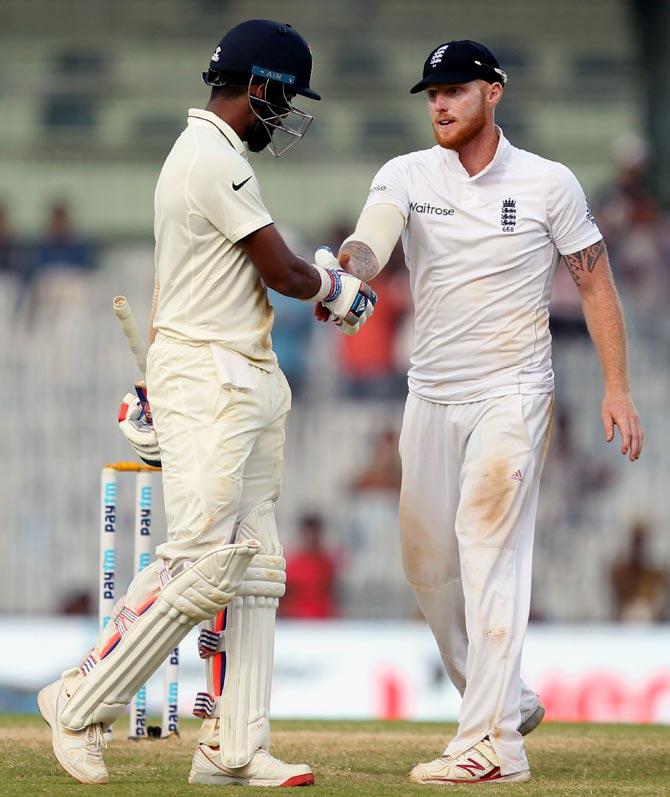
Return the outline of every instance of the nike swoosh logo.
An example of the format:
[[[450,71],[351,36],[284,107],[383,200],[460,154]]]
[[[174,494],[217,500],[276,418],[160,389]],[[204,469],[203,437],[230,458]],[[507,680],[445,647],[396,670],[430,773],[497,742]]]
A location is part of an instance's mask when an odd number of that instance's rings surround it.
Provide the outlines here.
[[[234,191],[237,191],[248,182],[251,178],[251,175],[241,182],[239,183],[232,182],[232,187]]]

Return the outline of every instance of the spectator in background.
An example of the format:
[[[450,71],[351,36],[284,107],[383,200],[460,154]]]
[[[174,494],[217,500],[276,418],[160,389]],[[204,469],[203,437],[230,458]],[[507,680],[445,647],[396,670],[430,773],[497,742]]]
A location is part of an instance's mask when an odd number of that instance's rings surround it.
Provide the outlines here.
[[[386,268],[377,278],[376,290],[381,299],[376,310],[375,323],[365,335],[358,336],[354,347],[352,337],[343,337],[340,341],[340,365],[344,379],[344,388],[347,395],[353,398],[371,399],[404,398],[407,390],[407,362],[399,367],[396,354],[398,339],[411,308],[411,297],[409,287],[409,275],[405,267],[401,246],[397,245]]]
[[[23,287],[17,303],[17,312],[25,308],[26,325],[33,326],[36,316],[46,308],[54,314],[58,313],[58,305],[67,302],[71,304],[76,303],[83,288],[81,275],[94,269],[95,263],[92,245],[75,230],[69,206],[65,201],[56,201],[49,207],[46,229],[36,246],[30,263],[23,273]]]
[[[615,619],[624,622],[650,623],[668,619],[668,592],[669,580],[667,571],[653,566],[650,562],[647,546],[649,535],[648,525],[642,521],[638,521],[631,527],[629,548],[626,553],[617,558],[611,570],[611,579],[615,602],[614,611]]]
[[[20,244],[12,232],[9,214],[5,205],[0,204],[0,275],[7,275],[7,278],[13,282],[14,304],[15,317],[26,291],[26,284],[30,276],[32,260],[32,250],[24,244]]]
[[[303,394],[306,382],[308,348],[315,325],[313,321],[313,306],[307,302],[296,302],[293,298],[285,296],[274,291],[268,291],[270,301],[275,311],[275,321],[272,332],[272,344],[281,368],[289,382],[294,400],[300,398]]]
[[[670,272],[666,265],[670,257],[670,226],[649,186],[649,163],[646,143],[637,134],[627,133],[615,138],[610,151],[614,174],[611,181],[602,188],[593,206],[594,214],[608,248],[613,269],[626,304],[632,308],[631,322],[648,335],[654,337],[667,335],[670,325],[649,314],[650,310],[666,306],[670,296]],[[556,337],[586,337],[586,329],[581,312],[578,292],[565,270],[557,269],[551,300],[551,333]]]
[[[18,241],[12,230],[9,214],[6,206],[0,203],[0,274],[11,274],[17,278],[21,279],[26,271],[29,260],[26,246]]]
[[[0,204],[0,273],[7,273],[15,270],[15,248],[13,239],[11,234],[8,214],[4,205]]]
[[[88,270],[94,267],[94,261],[90,244],[75,231],[69,206],[63,201],[56,201],[50,208],[46,231],[37,248],[35,266],[37,272],[54,267]]]
[[[655,214],[657,210],[657,203],[648,186],[648,156],[646,143],[637,134],[627,133],[616,138],[612,144],[610,154],[614,172],[612,180],[601,189],[594,206],[599,226],[606,240],[615,262],[621,245],[626,234],[640,216]]]
[[[364,469],[356,478],[352,485],[356,491],[373,490],[388,490],[398,494],[400,490],[402,472],[398,446],[398,435],[395,429],[388,428],[381,431],[373,443],[370,459]]]
[[[74,589],[64,594],[59,603],[57,610],[57,614],[70,616],[75,615],[91,615],[95,613],[95,609],[93,599],[91,593],[84,589]]]
[[[268,290],[268,297],[274,309],[275,317],[272,329],[272,347],[276,354],[280,366],[290,385],[293,399],[302,398],[307,380],[308,352],[316,326],[313,322],[313,305],[308,302],[298,302],[273,290]],[[281,226],[280,231],[290,249],[308,261],[312,262],[313,253],[300,235],[293,229]]]
[[[581,299],[577,288],[567,269],[557,268],[555,276],[550,303],[550,330],[553,338],[589,339],[581,305]]]
[[[612,265],[622,289],[634,302],[639,313],[644,314],[647,310],[666,305],[670,294],[670,275],[666,264],[670,255],[670,243],[667,220],[649,186],[649,163],[646,143],[636,134],[629,133],[618,137],[612,145],[611,154],[615,172],[611,183],[603,188],[594,206],[596,218],[610,252]]]
[[[333,617],[337,615],[335,594],[337,575],[337,566],[335,558],[324,549],[324,526],[322,517],[318,514],[304,514],[300,520],[299,534],[299,547],[294,553],[287,556],[287,582],[286,593],[280,605],[281,616],[299,619],[321,619]]]
[[[406,375],[408,363],[398,364],[397,353],[398,337],[411,308],[411,298],[409,286],[409,275],[405,265],[401,246],[397,244],[387,265],[375,280],[375,289],[380,299],[375,309],[375,322],[366,326],[354,337],[342,336],[340,342],[340,366],[343,377],[344,394],[352,398],[369,399],[404,398],[407,391]]]
[[[590,502],[594,497],[603,493],[616,483],[617,475],[611,464],[602,455],[593,452],[589,446],[583,444],[574,426],[575,409],[564,403],[556,405],[555,416],[556,435],[549,450],[544,470],[546,487],[542,489],[542,512],[545,519],[551,525],[579,526],[588,512]]]
[[[346,613],[360,616],[363,612],[370,617],[400,617],[415,616],[415,602],[406,584],[402,568],[398,522],[398,502],[401,480],[401,465],[398,447],[398,433],[395,427],[389,425],[369,434],[370,442],[364,447],[369,456],[352,480],[346,520],[341,533],[347,556],[346,567],[341,576],[343,606]]]

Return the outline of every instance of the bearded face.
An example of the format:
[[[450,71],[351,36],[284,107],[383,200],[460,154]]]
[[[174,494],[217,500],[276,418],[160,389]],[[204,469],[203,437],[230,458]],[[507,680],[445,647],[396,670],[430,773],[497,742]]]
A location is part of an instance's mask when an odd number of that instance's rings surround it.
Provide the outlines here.
[[[483,81],[471,81],[463,84],[434,84],[427,88],[428,107],[436,143],[444,148],[458,150],[478,136],[485,127],[489,110],[486,98],[488,85]]]
[[[264,125],[262,121],[256,121],[248,127],[245,138],[249,149],[253,153],[261,152],[269,144],[272,139],[272,130]]]
[[[258,152],[267,147],[276,158],[303,137],[313,118],[310,114],[302,111],[291,103],[296,94],[278,81],[267,80],[260,84],[249,83],[249,105],[254,117],[247,130],[245,139],[251,152]]]

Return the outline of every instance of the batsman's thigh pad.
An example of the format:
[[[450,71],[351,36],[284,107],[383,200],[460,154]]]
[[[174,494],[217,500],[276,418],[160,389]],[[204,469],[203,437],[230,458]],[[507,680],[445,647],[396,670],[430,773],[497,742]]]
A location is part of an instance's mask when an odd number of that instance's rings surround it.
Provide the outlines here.
[[[247,567],[260,547],[257,541],[249,539],[242,543],[223,546],[208,553],[170,579],[154,597],[146,601],[142,611],[135,612],[127,605],[118,612],[125,620],[117,641],[99,661],[89,656],[85,674],[66,703],[59,718],[63,724],[73,730],[80,730],[94,723],[111,724],[140,687],[194,626],[215,614],[228,604],[238,589]]]

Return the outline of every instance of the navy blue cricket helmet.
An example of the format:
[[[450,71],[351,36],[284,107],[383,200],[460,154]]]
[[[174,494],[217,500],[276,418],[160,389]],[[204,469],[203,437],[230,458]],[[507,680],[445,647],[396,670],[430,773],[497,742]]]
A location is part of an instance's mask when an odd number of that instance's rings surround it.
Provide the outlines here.
[[[306,41],[289,24],[261,19],[252,19],[235,26],[221,39],[212,57],[207,72],[203,72],[203,80],[209,86],[219,86],[228,83],[244,83],[255,77],[277,81],[283,84],[286,90],[316,100],[322,99],[309,85],[312,67],[312,54]]]

